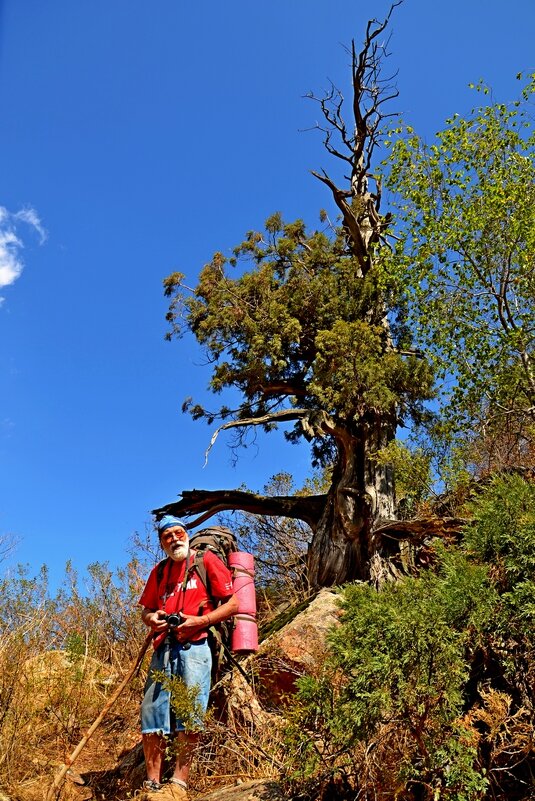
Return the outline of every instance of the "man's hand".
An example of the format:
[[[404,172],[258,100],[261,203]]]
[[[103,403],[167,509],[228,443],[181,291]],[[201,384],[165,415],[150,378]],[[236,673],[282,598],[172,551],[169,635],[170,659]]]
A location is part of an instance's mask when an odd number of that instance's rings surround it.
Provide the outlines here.
[[[142,613],[142,620],[153,632],[158,633],[168,629],[168,624],[166,618],[166,613],[162,610],[152,611],[154,610],[144,609]]]
[[[173,628],[173,634],[180,643],[188,640],[191,634],[195,633],[202,628],[207,628],[208,624],[206,616],[202,616],[186,615],[181,612],[181,617],[183,621],[179,626]]]

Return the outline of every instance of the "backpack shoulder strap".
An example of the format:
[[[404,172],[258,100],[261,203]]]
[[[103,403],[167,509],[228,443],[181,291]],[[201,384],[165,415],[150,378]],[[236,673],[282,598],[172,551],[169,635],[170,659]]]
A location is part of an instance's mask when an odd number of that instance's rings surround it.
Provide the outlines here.
[[[205,563],[204,562],[204,552],[196,552],[193,567],[196,571],[203,585],[206,589],[209,595],[211,596],[210,584]]]
[[[170,562],[170,557],[166,557],[157,564],[156,576],[158,587],[162,581],[166,565]]]

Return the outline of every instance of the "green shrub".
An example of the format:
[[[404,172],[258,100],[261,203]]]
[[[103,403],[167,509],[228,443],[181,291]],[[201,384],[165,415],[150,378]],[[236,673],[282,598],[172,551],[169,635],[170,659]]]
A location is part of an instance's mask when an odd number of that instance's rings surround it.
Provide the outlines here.
[[[462,724],[465,685],[469,675],[471,655],[491,617],[498,598],[483,566],[472,564],[460,552],[441,550],[439,570],[386,586],[380,591],[364,585],[346,586],[342,599],[343,623],[331,636],[328,658],[322,675],[303,679],[287,732],[291,766],[290,780],[326,786],[343,778],[343,783],[364,796],[381,798],[404,787],[407,799],[418,786],[418,797],[470,801],[481,798],[488,781],[478,767],[475,743]],[[371,750],[379,748],[384,753],[378,764],[367,759]]]
[[[486,489],[472,504],[473,523],[467,528],[464,539],[465,545],[477,559],[493,565],[493,577],[501,596],[501,618],[495,622],[500,625],[501,633],[525,635],[531,638],[535,621],[535,485],[516,474],[495,477]]]
[[[365,585],[348,585],[341,594],[342,624],[331,636],[325,665],[316,675],[303,678],[287,725],[288,779],[291,791],[303,798],[417,801],[474,801],[485,798],[524,801],[526,788],[532,787],[535,770],[535,642],[535,485],[516,474],[495,477],[472,502],[471,519],[458,548],[437,546],[435,568],[377,590]]]

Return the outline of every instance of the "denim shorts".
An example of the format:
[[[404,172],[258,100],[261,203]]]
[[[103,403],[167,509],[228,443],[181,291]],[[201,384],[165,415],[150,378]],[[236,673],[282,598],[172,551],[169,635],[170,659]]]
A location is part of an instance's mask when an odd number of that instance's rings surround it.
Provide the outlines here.
[[[162,671],[166,677],[179,676],[188,688],[197,687],[199,692],[196,698],[196,711],[204,716],[207,708],[210,689],[212,660],[210,647],[206,641],[191,643],[186,649],[182,644],[175,642],[165,642],[156,649],[153,654],[144,691],[144,696],[141,708],[141,733],[146,734],[153,733],[170,734],[176,731],[185,731],[184,722],[177,719],[170,703],[170,693],[153,676],[153,671]],[[195,729],[202,728],[202,720],[197,718],[195,722]]]

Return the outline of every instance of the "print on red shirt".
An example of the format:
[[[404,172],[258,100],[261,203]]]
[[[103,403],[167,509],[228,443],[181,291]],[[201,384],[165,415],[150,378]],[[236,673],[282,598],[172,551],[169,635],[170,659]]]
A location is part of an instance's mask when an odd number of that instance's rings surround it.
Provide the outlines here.
[[[189,615],[200,615],[207,614],[215,608],[213,600],[224,600],[233,594],[232,575],[230,571],[215,554],[207,550],[203,556],[211,593],[210,597],[195,569],[193,569],[183,592],[182,587],[186,566],[186,560],[179,562],[169,560],[165,566],[161,582],[158,587],[157,574],[157,565],[151,572],[139,602],[141,606],[155,611],[161,609],[170,614],[182,612]],[[153,645],[156,649],[166,637],[166,631],[154,638]],[[196,641],[207,637],[207,630],[201,630],[190,638]],[[194,551],[190,555],[189,566],[194,564]]]

